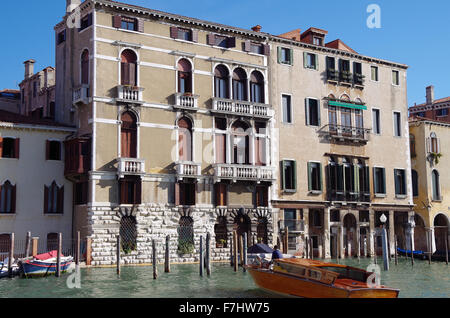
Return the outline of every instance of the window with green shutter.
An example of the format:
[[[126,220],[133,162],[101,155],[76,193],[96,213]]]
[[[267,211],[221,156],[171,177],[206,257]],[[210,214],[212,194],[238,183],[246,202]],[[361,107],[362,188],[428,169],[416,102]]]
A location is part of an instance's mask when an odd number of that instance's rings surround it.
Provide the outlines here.
[[[405,195],[407,194],[406,189],[406,171],[402,169],[394,169],[395,187],[395,194],[398,195]]]
[[[308,165],[308,187],[309,191],[322,191],[322,174],[321,163],[315,162],[309,162]]]
[[[296,161],[288,160],[284,160],[281,162],[282,180],[282,190],[289,192],[292,192],[297,190],[297,182],[296,173],[297,175]]]
[[[318,63],[319,65],[318,55],[316,54],[305,52],[304,53],[304,67],[310,69],[318,70]]]
[[[320,122],[321,122],[320,118],[320,114],[319,101],[316,99],[307,98],[305,101],[305,113],[306,125],[311,126],[320,126]]]
[[[293,65],[293,50],[288,48],[278,47],[278,63],[282,64]]]
[[[375,194],[386,194],[386,188],[385,181],[386,183],[385,172],[385,168],[375,167],[373,169],[374,186],[374,190]]]

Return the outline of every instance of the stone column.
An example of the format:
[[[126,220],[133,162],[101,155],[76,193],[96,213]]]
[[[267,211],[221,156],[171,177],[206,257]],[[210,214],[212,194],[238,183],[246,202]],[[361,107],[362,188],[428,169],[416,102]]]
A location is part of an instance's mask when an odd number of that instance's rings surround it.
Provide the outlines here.
[[[338,238],[339,242],[339,255],[341,259],[345,258],[344,240],[344,228],[342,223],[339,227],[339,234]]]
[[[395,253],[395,243],[394,245],[395,237],[395,226],[394,211],[390,210],[392,211],[389,211],[389,229],[388,238],[389,236],[388,243],[388,248],[390,255],[394,255]]]
[[[324,211],[324,224],[323,243],[322,241],[323,247],[323,254],[322,256],[327,259],[331,258],[330,243],[330,208],[325,208]]]
[[[305,209],[303,209],[304,228],[304,234],[309,237],[309,209],[307,208]]]
[[[368,236],[368,248],[370,256],[370,257],[374,257],[375,253],[374,243],[375,237],[375,211],[371,209],[369,211],[369,228],[367,232]]]
[[[361,234],[359,222],[357,223],[356,232],[356,254],[359,259],[361,256]]]

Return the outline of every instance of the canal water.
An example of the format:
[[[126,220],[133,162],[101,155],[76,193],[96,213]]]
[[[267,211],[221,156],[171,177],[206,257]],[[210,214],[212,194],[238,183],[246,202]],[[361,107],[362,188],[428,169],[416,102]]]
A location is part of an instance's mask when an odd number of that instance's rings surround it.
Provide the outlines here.
[[[142,298],[270,298],[277,297],[272,294],[259,290],[248,273],[243,273],[241,268],[236,274],[230,265],[225,263],[213,263],[211,277],[199,277],[199,265],[171,265],[171,273],[164,273],[164,266],[158,266],[158,279],[154,281],[152,267],[122,267],[121,276],[117,277],[115,268],[87,268],[81,270],[80,288],[69,288],[66,283],[71,274],[65,274],[61,278],[51,277],[35,279],[5,278],[0,280],[0,298],[7,298]],[[400,289],[400,297],[413,298],[450,298],[450,268],[443,262],[434,262],[430,265],[425,261],[416,260],[413,267],[409,259],[400,258],[398,267],[391,261],[390,272],[381,271],[381,283],[390,287]],[[368,259],[346,259],[338,262],[365,269],[372,262]],[[382,268],[381,257],[378,262]]]

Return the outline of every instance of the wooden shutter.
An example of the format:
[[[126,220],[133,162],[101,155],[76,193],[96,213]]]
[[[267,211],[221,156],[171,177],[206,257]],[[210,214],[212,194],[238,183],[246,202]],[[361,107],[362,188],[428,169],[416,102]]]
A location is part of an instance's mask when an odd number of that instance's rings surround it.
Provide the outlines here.
[[[277,47],[277,53],[278,59],[278,63],[281,64],[282,58],[282,49],[281,47]]]
[[[178,27],[170,27],[170,37],[174,39],[177,39],[178,37]]]
[[[281,171],[280,175],[281,177],[281,186],[282,190],[285,190],[286,188],[286,183],[285,166],[285,162],[284,160],[280,162],[280,167]]]
[[[116,28],[121,28],[121,22],[122,24],[121,16],[119,15],[117,15],[113,17],[113,27]]]
[[[317,54],[313,55],[315,56],[315,70],[319,70],[319,59]]]
[[[217,44],[215,42],[215,35],[213,34],[208,34],[207,37],[207,44],[209,45],[213,45]]]
[[[48,187],[44,185],[44,213],[48,213],[48,209],[49,189]]]
[[[10,213],[15,213],[16,211],[16,185],[14,186],[11,185],[11,209]],[[0,194],[1,192],[1,186],[0,188]]]
[[[364,192],[370,193],[370,168],[367,166],[365,166],[364,169]]]
[[[20,138],[16,138],[14,141],[14,158],[19,159],[20,155]]]
[[[310,122],[309,113],[310,115],[309,108],[309,100],[307,97],[305,100],[305,117],[306,125],[310,126]]]
[[[144,20],[142,19],[136,19],[137,29],[136,31],[139,32],[143,33],[144,31]]]
[[[308,172],[308,190],[311,191],[312,191],[312,163],[308,162],[307,166]]]
[[[129,63],[126,63],[122,62],[121,65],[121,85],[129,85],[130,81],[129,75]]]
[[[306,52],[303,53],[304,57],[304,68],[307,68],[308,64],[307,63],[307,59],[308,55],[307,57],[308,53]]]
[[[267,56],[270,56],[270,45],[266,44],[264,44],[263,47],[263,54]]]
[[[344,191],[344,169],[343,165],[337,165],[337,172],[336,185],[336,189],[339,193],[340,192]]]
[[[192,32],[192,42],[193,42],[197,43],[198,41],[198,37],[199,31],[195,29],[193,29]]]
[[[137,64],[135,63],[129,63],[129,84],[133,86],[137,86],[137,75],[136,77],[137,71]]]
[[[64,212],[64,186],[62,186],[59,190],[58,188],[57,205],[57,213],[63,214]]]
[[[386,194],[386,173],[385,168],[382,168],[382,173],[383,177],[382,182],[382,190],[383,192],[381,193]]]
[[[244,42],[244,51],[246,52],[250,52],[251,50],[251,41],[248,40]]]
[[[293,49],[289,49],[289,64],[292,65],[293,65],[294,58],[293,55]]]
[[[319,168],[318,166],[319,172],[319,190],[322,191],[323,191],[323,180],[322,169],[322,165],[323,164],[319,163]]]
[[[293,174],[293,190],[297,190],[297,166],[296,161],[292,161],[293,165],[293,170],[292,168]]]
[[[236,37],[229,37],[227,40],[227,47],[230,48],[235,48],[236,46]]]

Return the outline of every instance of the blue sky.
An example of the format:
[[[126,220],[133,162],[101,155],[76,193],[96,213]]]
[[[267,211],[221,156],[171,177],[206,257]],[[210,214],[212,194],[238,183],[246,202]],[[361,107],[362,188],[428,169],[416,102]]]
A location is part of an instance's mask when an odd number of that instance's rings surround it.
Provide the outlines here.
[[[409,65],[408,76],[408,93],[409,105],[423,102],[425,98],[425,86],[435,85],[435,98],[450,97],[450,42],[448,16],[450,9],[450,1],[444,0],[421,1],[417,0],[370,0],[324,0],[320,1],[228,0],[121,0],[128,3],[168,12],[248,29],[257,24],[262,25],[263,31],[273,34],[279,34],[299,28],[303,31],[312,26],[328,30],[327,42],[339,38],[355,50],[361,54],[394,61]],[[54,66],[54,25],[59,22],[65,11],[65,0],[16,0],[2,2],[0,17],[3,26],[0,30],[2,45],[0,52],[0,89],[15,88],[22,79],[24,72],[23,61],[32,58],[36,60],[36,69],[41,69],[47,66]],[[365,11],[369,4],[378,4],[381,9],[381,29],[370,29],[365,25],[369,14]]]

